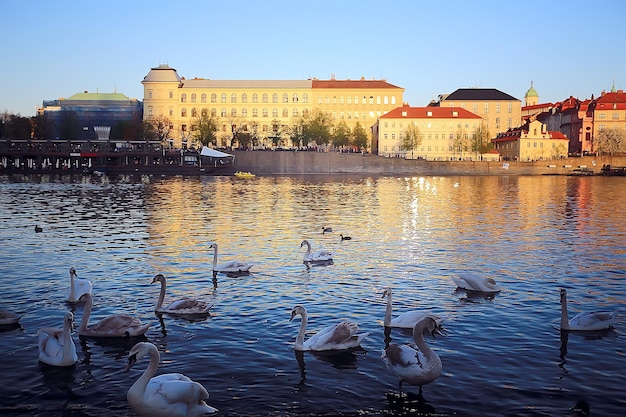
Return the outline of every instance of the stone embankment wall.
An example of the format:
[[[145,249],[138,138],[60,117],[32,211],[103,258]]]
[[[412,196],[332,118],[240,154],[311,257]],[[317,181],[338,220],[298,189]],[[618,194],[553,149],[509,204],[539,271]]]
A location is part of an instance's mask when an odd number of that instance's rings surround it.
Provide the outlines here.
[[[407,160],[400,158],[387,158],[369,154],[303,151],[228,151],[235,155],[234,170],[247,171],[261,175],[300,174],[355,174],[378,175],[433,175],[437,176],[456,175],[542,175],[546,174],[565,175],[580,167],[585,167],[599,174],[604,163],[614,166],[626,166],[626,157],[612,157],[608,156],[572,158],[547,161],[519,162],[507,161],[439,161]]]

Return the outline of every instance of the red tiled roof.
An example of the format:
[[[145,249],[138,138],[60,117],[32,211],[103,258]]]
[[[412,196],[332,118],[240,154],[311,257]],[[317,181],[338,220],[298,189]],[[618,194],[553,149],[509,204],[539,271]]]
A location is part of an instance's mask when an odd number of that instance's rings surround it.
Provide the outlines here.
[[[383,80],[367,80],[363,79],[359,80],[324,80],[312,79],[312,88],[324,88],[331,89],[329,88],[356,89],[402,89]]]
[[[504,142],[509,141],[516,140],[520,139],[522,132],[528,133],[528,126],[526,125],[521,127],[509,130],[509,131],[498,134],[496,138],[491,141],[493,142]],[[556,131],[548,131],[549,139],[568,139],[566,135],[560,132]]]
[[[448,118],[471,119],[481,119],[481,117],[465,109],[458,107],[414,107],[404,106],[393,109],[380,117],[381,118],[400,118],[423,119],[431,118],[435,119]]]

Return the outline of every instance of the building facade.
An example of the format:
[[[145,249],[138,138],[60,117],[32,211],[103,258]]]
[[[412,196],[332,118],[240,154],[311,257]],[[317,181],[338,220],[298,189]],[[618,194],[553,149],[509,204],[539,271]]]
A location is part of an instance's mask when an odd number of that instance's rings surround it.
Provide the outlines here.
[[[329,114],[335,124],[343,120],[350,129],[359,124],[368,132],[379,117],[402,103],[404,89],[382,80],[337,80],[333,78],[326,80],[311,79],[305,80],[213,80],[201,78],[185,79],[173,68],[165,64],[151,69],[142,82],[144,89],[144,122],[160,118],[168,119],[170,130],[170,136],[175,147],[183,147],[193,143],[193,133],[198,117],[205,115],[218,120],[218,145],[226,146],[235,133],[249,133],[259,138],[260,142],[266,146],[271,146],[269,138],[277,135],[283,135],[283,143],[288,143],[288,132],[298,118],[320,111]]]
[[[42,107],[38,108],[38,115],[42,116],[45,124],[45,139],[75,139],[79,140],[134,139],[140,139],[142,135],[141,122],[143,117],[142,104],[139,100],[130,98],[120,93],[90,93],[86,91],[65,98],[43,101]],[[135,132],[127,133],[131,124]],[[116,137],[110,137],[112,131]],[[124,134],[131,135],[124,138]]]
[[[379,117],[378,122],[373,130],[379,155],[387,157],[400,157],[408,159],[445,160],[473,159],[477,158],[476,153],[471,151],[470,145],[474,135],[479,129],[483,118],[462,108],[456,107],[411,107],[406,105],[397,108]],[[419,144],[413,149],[405,149],[402,144],[410,125],[416,127],[420,135]]]
[[[527,161],[546,160],[564,158],[568,157],[568,148],[569,140],[565,135],[560,132],[548,131],[546,125],[537,120],[534,120],[521,127],[515,128],[500,134],[493,140],[495,150],[499,152],[503,160],[520,161]]]
[[[496,89],[464,88],[459,89],[448,95],[440,95],[438,105],[441,107],[459,107],[479,116],[484,120],[483,126],[489,133],[489,137],[494,137],[499,133],[507,131],[509,129],[520,126],[522,122],[521,111],[521,101],[507,94]]]

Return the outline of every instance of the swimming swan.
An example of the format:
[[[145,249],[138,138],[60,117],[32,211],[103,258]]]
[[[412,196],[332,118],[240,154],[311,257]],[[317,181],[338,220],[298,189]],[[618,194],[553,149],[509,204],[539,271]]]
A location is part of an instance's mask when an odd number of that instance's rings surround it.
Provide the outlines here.
[[[5,310],[0,310],[0,326],[5,325],[13,325],[18,323],[21,317],[15,314]]]
[[[462,274],[452,275],[453,280],[459,288],[472,291],[487,293],[497,293],[501,291],[501,287],[497,285],[494,279],[490,278],[485,278],[479,274],[471,273],[460,273]]]
[[[425,341],[423,333],[426,329],[434,337],[438,330],[438,326],[435,320],[429,317],[426,317],[415,324],[413,331],[413,335],[417,349],[413,346],[405,345],[391,344],[382,351],[382,358],[389,371],[398,378],[400,394],[402,391],[402,383],[405,382],[410,384],[419,386],[419,392],[421,393],[423,385],[430,383],[437,379],[440,375],[442,371],[442,363],[440,357],[429,347]]]
[[[158,274],[153,278],[152,283],[160,282],[161,287],[160,294],[155,307],[155,312],[181,316],[208,316],[212,306],[203,301],[201,301],[191,298],[184,298],[171,302],[165,307],[162,306],[165,297],[167,282],[166,284],[166,279],[162,274]]]
[[[392,328],[398,328],[413,329],[418,321],[425,317],[430,317],[434,319],[439,326],[443,322],[443,318],[437,315],[429,313],[425,311],[407,311],[392,319],[392,292],[390,288],[384,290],[382,298],[387,298],[387,302],[384,320],[384,326]]]
[[[202,385],[179,373],[171,373],[154,376],[160,361],[160,355],[155,345],[148,342],[140,342],[129,351],[128,365],[123,372],[128,372],[137,361],[148,355],[150,359],[148,367],[127,392],[127,400],[132,410],[140,416],[159,417],[193,417],[216,413],[218,410],[208,405],[205,401],[209,396],[208,392]]]
[[[330,262],[333,260],[331,252],[325,251],[318,251],[311,253],[311,245],[307,240],[303,240],[300,246],[301,248],[306,245],[307,247],[306,253],[304,255],[303,259],[303,263],[315,263]]]
[[[572,319],[568,319],[567,302],[567,298],[566,289],[562,288],[561,287],[560,292],[561,314],[560,327],[565,330],[586,331],[602,330],[612,328],[617,318],[617,310],[610,312],[582,312],[576,315]]]
[[[109,338],[132,337],[141,336],[145,334],[149,328],[151,324],[143,324],[138,318],[125,314],[115,314],[101,320],[97,323],[92,325],[88,325],[89,319],[93,304],[93,299],[90,293],[85,295],[86,303],[78,332],[80,336],[91,337],[105,337]]]
[[[213,248],[213,261],[212,266],[213,272],[234,273],[244,273],[249,271],[253,264],[244,262],[234,261],[230,261],[223,264],[218,267],[217,263],[218,251],[218,244],[213,242],[209,244],[209,249]]]
[[[358,330],[358,326],[355,322],[344,321],[334,325],[326,327],[305,341],[304,338],[308,321],[308,316],[307,311],[304,306],[298,305],[292,309],[290,321],[294,319],[297,315],[301,315],[301,323],[299,331],[295,341],[295,350],[300,351],[319,351],[344,350],[359,347],[362,341],[370,333],[357,334]]]
[[[73,327],[73,313],[67,312],[64,317],[63,329],[55,328],[41,328],[38,332],[38,339],[39,361],[49,365],[64,367],[74,365],[78,360],[76,348],[71,336],[71,331]]]
[[[92,294],[92,284],[89,280],[85,279],[79,279],[76,272],[75,268],[71,266],[70,271],[70,286],[67,291],[66,300],[67,302],[72,303],[84,302],[84,298],[81,300],[84,294]]]

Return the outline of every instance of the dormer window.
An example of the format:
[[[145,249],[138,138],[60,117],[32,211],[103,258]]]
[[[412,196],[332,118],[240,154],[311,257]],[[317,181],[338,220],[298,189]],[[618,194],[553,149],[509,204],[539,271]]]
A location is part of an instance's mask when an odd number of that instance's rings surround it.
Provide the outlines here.
[[[453,117],[458,117],[458,113],[457,111],[453,111],[452,114]]]
[[[428,111],[427,114],[428,117],[432,117],[432,112],[430,111]]]
[[[408,115],[406,111],[402,111],[402,117],[407,117],[407,115]]]

